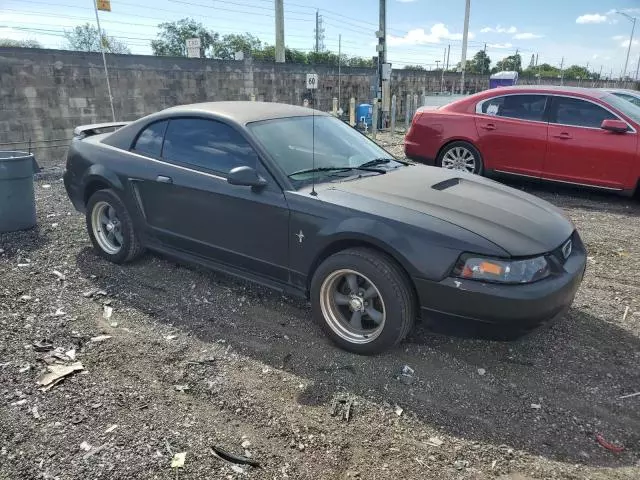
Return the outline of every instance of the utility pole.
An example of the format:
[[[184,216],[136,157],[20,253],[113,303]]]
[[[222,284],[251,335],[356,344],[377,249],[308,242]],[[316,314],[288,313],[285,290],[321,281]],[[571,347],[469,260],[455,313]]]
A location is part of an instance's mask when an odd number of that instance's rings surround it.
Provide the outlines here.
[[[435,60],[436,66],[436,70],[440,69],[439,68],[439,66],[440,60]]]
[[[96,0],[94,0],[94,7],[97,25],[99,37],[100,46],[103,62],[106,80],[107,87],[110,103],[112,115],[113,122],[116,122],[115,112],[114,108],[112,92],[111,90],[109,77],[104,48],[104,39],[102,31],[99,20],[98,8]]]
[[[519,49],[516,49],[516,51],[514,55],[514,63],[513,67],[514,71],[517,71],[517,64],[516,64],[519,52]]]
[[[463,34],[462,48],[461,63],[461,86],[460,88],[461,94],[464,94],[465,79],[466,61],[467,48],[468,34],[469,21],[470,9],[470,0],[466,0],[465,9],[465,14]]]
[[[632,22],[632,28],[628,46],[624,68],[622,75],[623,82],[626,76],[631,47],[632,45],[635,27],[636,22],[636,18],[629,15],[623,12],[617,11],[615,12],[624,16]]]
[[[481,75],[485,74],[484,73],[484,69],[486,57],[486,53],[487,45],[488,44],[484,43],[484,47],[483,52],[484,52],[483,59],[481,67]]]
[[[319,37],[320,33],[319,26],[319,10],[316,10],[316,17],[315,38],[315,50],[314,48],[315,53],[319,53]]]
[[[386,0],[379,0],[379,29],[377,33],[378,41],[377,49],[378,53],[378,93],[376,96],[376,104],[373,108],[380,109],[383,95],[383,68],[387,61],[386,30]],[[380,125],[383,126],[384,122],[383,116],[381,113],[378,117]]]
[[[275,30],[276,28],[275,37],[275,59],[276,63],[285,63],[285,50],[284,27],[284,13],[283,0],[275,0]]]
[[[640,71],[640,56],[639,54],[637,65],[635,76],[634,78],[636,82],[638,79],[638,75]]]
[[[564,58],[563,56],[561,62],[560,66],[561,74],[560,85],[562,86],[563,84],[563,80],[564,72],[563,70]]]
[[[338,82],[338,108],[341,109],[341,34],[339,34],[339,45],[338,66],[338,77],[339,75]]]
[[[444,90],[444,83],[445,65],[447,53],[447,49],[445,47],[443,55],[443,59],[442,64],[443,62],[443,68],[441,76],[441,87],[440,91],[443,92]]]

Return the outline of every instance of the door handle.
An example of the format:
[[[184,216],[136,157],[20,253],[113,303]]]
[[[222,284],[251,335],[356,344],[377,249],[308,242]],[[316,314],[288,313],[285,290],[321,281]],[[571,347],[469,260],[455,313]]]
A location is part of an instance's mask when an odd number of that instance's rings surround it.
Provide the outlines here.
[[[491,123],[487,123],[489,124],[485,124],[481,125],[481,129],[482,128],[486,130],[495,130],[496,128],[495,124]]]
[[[173,183],[172,178],[167,176],[162,175],[158,175],[156,178],[156,181],[160,183],[171,184]]]
[[[561,139],[570,139],[572,138],[570,134],[565,132],[562,132],[562,133],[554,135],[553,136],[553,137]]]

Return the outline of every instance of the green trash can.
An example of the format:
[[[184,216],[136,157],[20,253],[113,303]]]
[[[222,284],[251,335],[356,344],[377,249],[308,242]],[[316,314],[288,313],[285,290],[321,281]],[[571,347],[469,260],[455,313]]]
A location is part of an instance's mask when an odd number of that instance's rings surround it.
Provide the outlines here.
[[[36,214],[33,177],[36,163],[33,154],[15,151],[0,151],[0,232],[9,232],[28,229],[36,226]]]

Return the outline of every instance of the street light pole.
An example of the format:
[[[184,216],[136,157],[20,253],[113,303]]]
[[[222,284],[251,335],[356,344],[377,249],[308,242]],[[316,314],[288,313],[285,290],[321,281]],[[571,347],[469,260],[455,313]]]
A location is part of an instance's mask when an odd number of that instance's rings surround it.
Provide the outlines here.
[[[620,11],[615,12],[624,16],[629,19],[632,23],[632,28],[627,51],[625,63],[623,72],[622,76],[623,78],[623,82],[626,75],[631,47],[632,45],[635,27],[636,22],[636,18],[629,15]]]
[[[464,94],[465,79],[466,61],[467,50],[468,30],[469,25],[470,5],[470,0],[466,0],[465,11],[464,23],[462,44],[461,67],[461,80],[460,93]]]

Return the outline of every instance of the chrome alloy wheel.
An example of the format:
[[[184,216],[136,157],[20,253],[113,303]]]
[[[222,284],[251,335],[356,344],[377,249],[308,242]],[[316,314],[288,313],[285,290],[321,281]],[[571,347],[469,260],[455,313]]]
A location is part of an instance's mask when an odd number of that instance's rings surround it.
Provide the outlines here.
[[[442,167],[447,169],[460,170],[466,171],[471,173],[475,173],[476,167],[476,159],[474,154],[468,149],[464,147],[459,146],[449,149],[442,158]]]
[[[104,201],[100,201],[94,205],[91,215],[91,224],[94,236],[101,249],[107,253],[113,255],[117,254],[122,248],[123,242],[123,236],[121,228],[121,223],[117,216],[116,210],[108,203]]]
[[[377,338],[384,328],[386,316],[384,301],[378,289],[372,281],[360,273],[349,269],[341,269],[333,272],[324,279],[320,289],[320,305],[324,318],[331,329],[344,340],[356,344],[365,344],[371,342]]]

